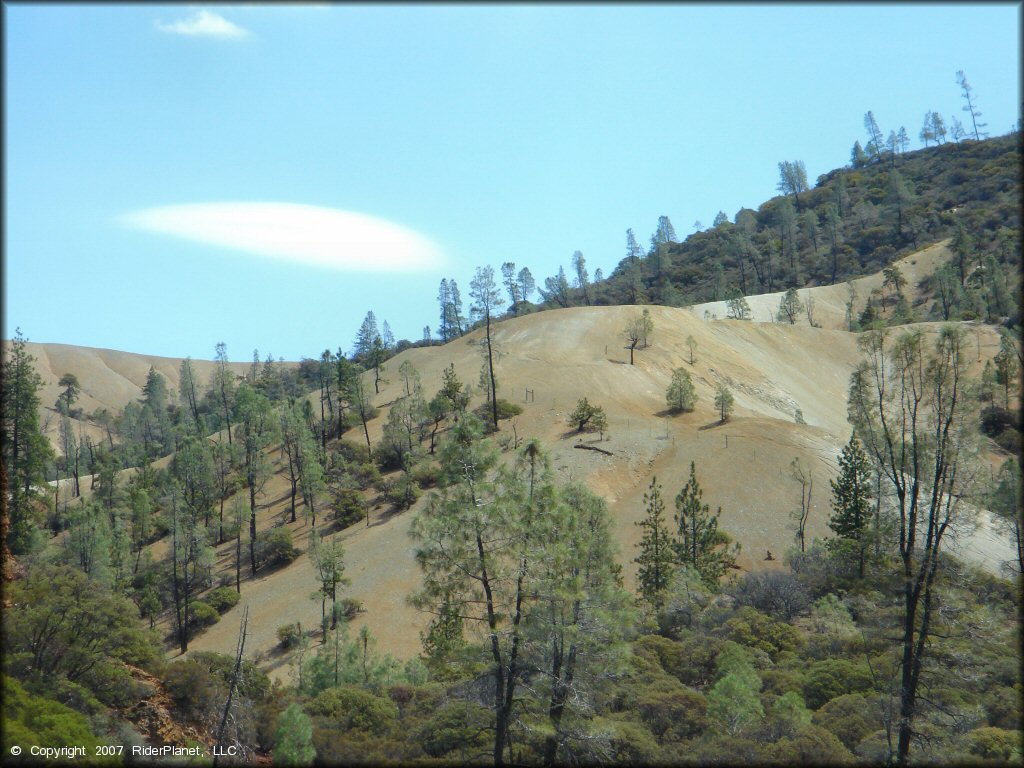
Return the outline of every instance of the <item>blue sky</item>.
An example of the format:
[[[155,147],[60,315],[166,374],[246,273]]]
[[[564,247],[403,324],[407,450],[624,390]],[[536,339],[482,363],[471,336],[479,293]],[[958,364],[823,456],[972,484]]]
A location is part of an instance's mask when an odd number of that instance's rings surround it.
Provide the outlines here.
[[[590,269],[610,272],[624,255],[627,227],[645,244],[662,214],[670,217],[678,236],[775,195],[780,160],[804,160],[810,179],[846,163],[854,140],[864,142],[863,115],[872,109],[884,133],[905,125],[915,147],[926,111],[965,118],[954,73],[964,68],[992,136],[1016,126],[1020,107],[1020,5],[624,5],[134,6],[5,4],[5,118],[4,337],[19,327],[30,339],[172,356],[212,357],[215,343],[224,340],[232,359],[250,359],[253,348],[292,360],[350,346],[366,311],[389,322],[397,338],[420,339],[424,325],[437,326],[437,287],[442,277],[456,278],[466,297],[474,267],[513,261],[541,282],[580,249]]]

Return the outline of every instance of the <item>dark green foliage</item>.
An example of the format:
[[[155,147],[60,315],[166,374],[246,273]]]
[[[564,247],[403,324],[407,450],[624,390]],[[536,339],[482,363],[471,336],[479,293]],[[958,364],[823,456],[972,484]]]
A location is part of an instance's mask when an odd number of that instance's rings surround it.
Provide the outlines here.
[[[406,473],[400,473],[395,479],[385,482],[381,490],[384,499],[391,504],[398,510],[403,511],[413,506],[422,493],[419,486],[411,475]]]
[[[1021,760],[1023,751],[1020,731],[1012,731],[989,726],[974,729],[964,737],[968,745],[970,754],[986,759],[1009,762],[1016,762]]]
[[[578,401],[573,412],[568,418],[568,423],[575,428],[577,432],[590,431],[599,431],[603,433],[607,426],[607,419],[603,408],[589,403],[585,396]]]
[[[282,527],[259,533],[258,541],[258,551],[257,555],[260,565],[272,568],[290,563],[298,557],[301,552],[293,544],[290,530]]]
[[[696,393],[689,372],[682,368],[673,369],[670,384],[666,392],[666,400],[670,411],[674,413],[690,412],[694,410],[696,402]]]
[[[341,487],[335,492],[333,508],[334,512],[334,520],[341,529],[363,520],[366,516],[368,506],[362,492],[356,488],[348,487]]]
[[[164,688],[174,702],[181,716],[191,721],[200,721],[208,717],[215,711],[218,692],[215,682],[211,677],[207,668],[191,658],[168,664],[163,676]]]
[[[672,574],[673,560],[673,541],[666,526],[664,513],[665,508],[661,493],[661,487],[653,477],[650,487],[643,499],[647,513],[644,519],[636,523],[644,531],[639,547],[640,551],[634,561],[639,565],[637,579],[640,596],[648,605],[657,611],[664,607],[665,595]]]
[[[303,632],[299,623],[291,623],[290,624],[282,625],[278,627],[275,634],[281,647],[285,649],[289,649],[295,647],[299,643],[303,636]]]
[[[398,709],[394,702],[387,698],[378,696],[356,687],[340,686],[327,689],[318,694],[309,705],[308,710],[311,715],[325,719],[331,727],[344,731],[354,730],[381,736],[393,726],[398,717]]]
[[[236,590],[228,587],[218,587],[210,592],[203,600],[219,614],[223,614],[235,606],[240,601],[240,596]]]
[[[1020,273],[1020,134],[955,145],[951,142],[899,155],[899,169],[895,174],[889,162],[872,162],[860,147],[852,168],[840,168],[818,177],[815,187],[800,194],[800,222],[810,212],[824,223],[827,258],[816,255],[808,237],[793,237],[795,228],[784,210],[793,197],[768,199],[757,211],[738,211],[734,225],[723,221],[719,226],[690,235],[681,243],[665,243],[658,251],[658,270],[635,269],[642,264],[628,253],[606,281],[593,284],[594,304],[634,304],[642,294],[652,303],[668,304],[666,293],[671,290],[682,305],[724,298],[716,293],[721,285],[739,285],[743,294],[771,292],[787,286],[824,285],[876,272],[907,253],[955,235],[959,224],[971,235],[972,247],[964,262],[962,285],[970,268],[983,261],[978,252],[994,254],[1008,274]],[[770,272],[766,267],[766,255],[772,247],[778,249]],[[1000,237],[1017,247],[1000,245]]]
[[[18,329],[12,344],[4,349],[2,372],[0,379],[0,457],[6,470],[8,486],[4,493],[10,493],[7,544],[13,554],[22,555],[34,549],[39,538],[37,526],[41,520],[40,509],[41,496],[37,489],[45,484],[45,468],[53,453],[49,441],[41,434],[38,414],[39,402],[38,391],[43,381],[34,368],[34,358],[25,350],[26,341]]]
[[[206,602],[194,601],[189,605],[189,630],[190,636],[193,636],[203,629],[216,623],[220,618],[217,610]]]
[[[872,683],[870,670],[864,662],[838,658],[813,663],[807,674],[803,694],[808,707],[816,710],[829,701],[845,694],[866,692],[871,689]]]
[[[24,578],[7,586],[5,597],[11,602],[4,612],[4,652],[7,669],[21,678],[37,681],[44,692],[66,681],[82,687],[104,704],[113,705],[138,695],[122,662],[144,667],[153,667],[158,657],[158,644],[154,635],[140,627],[138,608],[127,598],[113,593],[76,570],[39,564],[30,568]]]
[[[829,542],[830,549],[837,552],[850,552],[856,557],[858,564],[858,575],[864,577],[864,559],[870,514],[871,479],[868,458],[854,434],[839,456],[839,473],[837,478],[831,481],[833,513],[829,521],[829,526],[839,539]]]
[[[674,679],[666,677],[659,680],[657,684],[645,687],[637,699],[635,706],[641,720],[660,741],[678,742],[693,738],[701,734],[708,727],[707,712],[707,703],[704,696],[697,692],[684,686]]]
[[[415,736],[428,756],[454,761],[468,761],[471,756],[487,753],[489,738],[486,727],[489,720],[489,710],[481,705],[464,701],[452,701],[438,708]]]
[[[867,736],[883,726],[881,715],[875,704],[863,695],[854,693],[838,696],[825,703],[813,716],[813,722],[831,732],[851,751]]]
[[[718,519],[722,508],[712,515],[707,504],[702,504],[702,492],[695,474],[695,462],[691,462],[690,476],[686,484],[675,499],[677,536],[673,546],[677,562],[695,570],[708,585],[716,584],[735,562],[738,546],[730,548],[731,538],[723,532],[718,530]]]
[[[814,766],[853,763],[853,756],[837,737],[823,728],[812,725],[804,728],[792,736],[783,738],[771,745],[765,756],[768,761],[788,765],[809,765]]]

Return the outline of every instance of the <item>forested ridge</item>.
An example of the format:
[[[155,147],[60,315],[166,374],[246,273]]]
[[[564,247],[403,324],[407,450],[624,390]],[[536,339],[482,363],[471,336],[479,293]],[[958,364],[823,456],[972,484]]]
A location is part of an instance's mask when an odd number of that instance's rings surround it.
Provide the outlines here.
[[[4,744],[87,745],[95,762],[132,762],[131,754],[95,756],[100,744],[233,747],[215,762],[484,764],[875,763],[1018,763],[1022,756],[1020,629],[1022,546],[1020,439],[1020,133],[974,142],[964,136],[911,152],[894,130],[887,150],[872,116],[866,150],[856,145],[850,166],[823,175],[811,189],[798,162],[780,162],[780,196],[679,241],[665,216],[645,250],[628,231],[626,256],[611,275],[590,280],[582,253],[574,256],[571,282],[563,272],[545,280],[536,304],[533,276],[511,264],[477,269],[464,311],[455,281],[442,281],[437,337],[446,342],[480,328],[478,381],[462,381],[452,364],[433,382],[397,352],[434,342],[400,342],[369,312],[348,354],[341,348],[292,365],[255,353],[241,373],[221,343],[208,378],[182,360],[174,388],[152,368],[138,399],[119,411],[82,412],[76,372],[65,371],[52,409],[60,428],[56,451],[41,431],[38,375],[20,332],[3,351]],[[795,459],[789,471],[800,504],[763,512],[793,521],[790,551],[767,553],[765,569],[739,570],[736,535],[720,525],[720,503],[702,491],[702,458],[693,459],[685,485],[666,487],[652,477],[643,502],[640,544],[627,552],[613,536],[607,500],[553,471],[549,447],[514,431],[519,406],[501,397],[492,329],[503,317],[579,305],[687,304],[728,298],[731,317],[745,320],[743,296],[832,284],[885,269],[885,285],[847,313],[862,356],[848,384],[849,439],[827,484]],[[402,660],[377,650],[372,632],[349,626],[366,607],[348,593],[342,530],[370,524],[371,508],[385,506],[390,515],[414,515],[409,531],[420,575],[411,602],[429,617],[418,657]],[[319,626],[280,625],[276,655],[255,661],[246,647],[247,602],[259,595],[259,581],[299,558],[309,558],[316,578],[303,590],[319,607]],[[981,507],[988,510],[1019,556],[997,575],[961,559],[949,542]],[[608,423],[600,398],[582,390],[564,425],[579,447],[605,452]],[[948,238],[952,255],[908,299],[894,260]],[[666,418],[684,419],[697,405],[694,340],[686,364],[675,368],[665,394]],[[189,643],[228,613],[241,624],[236,655],[189,651]],[[615,342],[639,365],[659,328],[640,306]],[[983,364],[974,349],[965,320],[1000,327],[1000,350]],[[827,499],[829,536],[805,535],[812,494]],[[720,379],[714,393],[715,427],[734,418],[734,387]],[[813,322],[794,290],[779,300],[778,323]],[[265,491],[276,478],[286,490],[284,512],[270,520]],[[289,664],[289,683],[275,685],[268,674],[275,664]],[[311,532],[303,549],[291,537],[299,519]],[[638,564],[635,589],[623,578],[623,562]],[[944,140],[929,117],[921,140]],[[397,381],[400,396],[384,403],[381,388]]]

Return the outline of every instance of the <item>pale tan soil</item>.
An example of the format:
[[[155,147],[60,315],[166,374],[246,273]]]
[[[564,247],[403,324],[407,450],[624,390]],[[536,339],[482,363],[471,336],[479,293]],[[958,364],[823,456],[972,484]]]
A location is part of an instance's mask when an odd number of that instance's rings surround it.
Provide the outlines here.
[[[151,366],[166,379],[171,403],[177,403],[181,359],[145,355],[102,349],[59,344],[37,343],[29,341],[25,348],[35,359],[35,368],[44,382],[39,391],[40,405],[40,422],[56,451],[60,452],[59,437],[60,417],[54,405],[62,391],[57,382],[66,373],[74,373],[81,386],[81,393],[73,407],[83,411],[83,419],[72,419],[75,433],[90,436],[96,443],[107,439],[105,431],[87,418],[99,408],[105,408],[114,416],[131,401],[139,399]],[[200,396],[208,384],[217,364],[212,361],[192,359],[192,364]],[[232,362],[229,367],[240,377],[249,373],[251,362]]]
[[[629,588],[633,587],[644,492],[656,475],[669,507],[687,479],[690,462],[695,461],[706,504],[722,508],[720,527],[743,546],[739,563],[744,570],[779,566],[795,535],[789,513],[799,506],[800,488],[788,475],[794,457],[813,470],[814,484],[808,538],[827,536],[830,490],[839,452],[850,436],[845,403],[849,376],[859,358],[856,335],[844,331],[845,286],[811,288],[818,301],[817,329],[807,325],[703,319],[703,309],[648,307],[655,326],[648,349],[637,350],[633,367],[621,331],[641,307],[581,307],[540,313],[503,322],[492,327],[500,396],[521,405],[525,412],[502,425],[504,434],[540,439],[550,453],[552,466],[559,478],[580,480],[609,500]],[[419,632],[428,620],[405,602],[420,580],[408,527],[422,501],[412,511],[392,516],[384,507],[374,508],[369,529],[360,523],[338,534],[344,541],[349,585],[343,595],[362,600],[367,609],[354,621],[354,630],[366,622],[382,649],[405,659],[419,652]],[[242,598],[250,607],[249,653],[258,654],[275,677],[290,677],[289,660],[275,651],[277,626],[297,621],[312,631],[320,626],[320,601],[310,598],[318,586],[307,556],[285,568],[248,582],[243,568]],[[370,425],[371,440],[377,444],[389,405],[405,391],[397,369],[407,359],[419,370],[428,398],[441,386],[441,371],[453,362],[460,379],[475,386],[480,375],[482,330],[440,347],[408,350],[387,362],[387,383],[373,400],[383,411]],[[582,435],[583,442],[612,452],[612,456],[572,447],[580,439],[565,422],[577,399],[584,396],[607,410],[610,436]],[[1007,538],[985,522],[962,548],[965,555],[994,570],[1013,555]],[[699,396],[696,412],[673,417],[665,414],[664,392],[675,367],[690,369]],[[192,642],[191,649],[234,652],[241,604]],[[271,480],[261,500],[261,530],[287,516],[288,482],[280,475]],[[132,385],[139,387],[153,358],[104,362],[114,353],[82,352],[92,370],[130,370]],[[902,260],[909,291],[947,253],[941,244]],[[67,369],[78,375],[86,391],[103,379],[70,366],[72,347],[55,350],[45,349],[52,381]],[[720,425],[712,403],[718,381],[725,381],[735,393],[735,416]],[[977,324],[975,371],[999,349],[995,329]],[[777,307],[777,296],[748,297],[756,318]],[[218,548],[218,571],[233,574],[233,543]],[[289,525],[300,548],[306,548],[309,529],[300,509],[298,522]],[[868,290],[882,281],[879,275],[858,280],[858,314]],[[88,396],[115,408],[129,390],[125,384],[117,397],[98,391]],[[178,361],[165,360],[161,369],[175,387]],[[688,335],[697,341],[694,365],[689,365]],[[919,327],[932,336],[939,325],[922,323]],[[347,433],[346,439],[362,443],[359,429]],[[798,406],[807,424],[793,422]],[[525,389],[533,391],[533,401],[524,403]],[[764,561],[767,549],[776,561]]]

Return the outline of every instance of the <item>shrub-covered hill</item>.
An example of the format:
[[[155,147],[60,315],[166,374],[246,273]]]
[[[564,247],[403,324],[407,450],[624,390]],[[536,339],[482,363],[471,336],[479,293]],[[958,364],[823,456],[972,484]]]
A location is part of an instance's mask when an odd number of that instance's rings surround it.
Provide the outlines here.
[[[693,234],[680,243],[668,242],[632,259],[627,255],[608,278],[591,287],[593,304],[649,303],[679,305],[724,299],[734,292],[750,295],[813,285],[827,285],[879,271],[901,256],[947,238],[962,237],[966,270],[985,266],[988,257],[1014,285],[1019,285],[1021,168],[1020,132],[977,142],[950,143],[896,155],[856,167],[836,169],[819,177],[814,187],[798,194],[773,197],[755,210],[741,209],[730,222],[720,214],[718,226]],[[585,303],[580,296],[570,293],[573,303]],[[1017,307],[1001,315],[1019,314]]]

